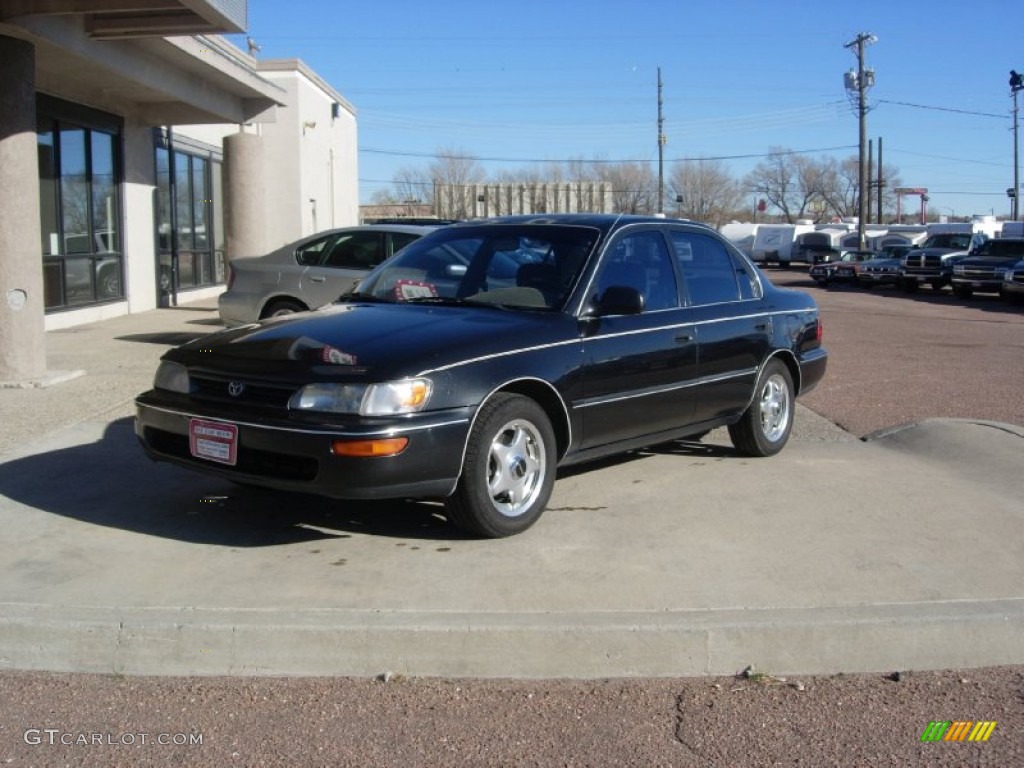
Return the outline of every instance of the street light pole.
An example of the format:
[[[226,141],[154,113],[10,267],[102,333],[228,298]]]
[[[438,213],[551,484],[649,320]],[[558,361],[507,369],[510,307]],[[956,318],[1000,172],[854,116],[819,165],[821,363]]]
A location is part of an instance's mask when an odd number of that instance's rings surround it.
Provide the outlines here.
[[[877,41],[877,37],[869,33],[862,33],[843,47],[853,49],[858,64],[856,73],[848,72],[845,77],[845,84],[848,91],[855,91],[857,98],[857,111],[859,127],[859,168],[858,191],[858,249],[865,250],[867,245],[865,232],[867,192],[866,147],[867,141],[866,118],[867,109],[866,100],[866,92],[874,83],[874,71],[864,67],[864,47]]]

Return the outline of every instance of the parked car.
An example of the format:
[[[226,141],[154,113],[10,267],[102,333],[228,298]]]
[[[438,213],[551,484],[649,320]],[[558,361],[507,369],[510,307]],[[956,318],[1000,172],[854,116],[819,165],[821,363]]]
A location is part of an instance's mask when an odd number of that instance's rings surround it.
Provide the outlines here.
[[[811,266],[809,270],[809,276],[818,284],[824,287],[834,282],[842,282],[853,283],[857,282],[857,273],[859,262],[866,261],[873,253],[869,251],[843,251],[837,260],[822,262]]]
[[[1024,259],[1005,270],[1002,288],[1000,292],[1002,297],[1007,300],[1016,303],[1024,301]]]
[[[908,251],[901,261],[900,276],[900,286],[903,291],[909,293],[916,292],[921,284],[929,284],[934,291],[939,291],[952,282],[953,268],[958,261],[967,256],[968,252],[986,240],[985,235],[978,233],[955,232],[957,233],[936,233],[931,235],[918,247]]]
[[[1004,287],[1005,271],[1024,257],[1024,238],[997,238],[988,240],[981,244],[966,257],[958,262],[953,269],[952,285],[954,294],[960,298],[969,298],[975,292],[1001,293]]]
[[[886,249],[876,253],[870,258],[860,263],[857,272],[857,279],[860,286],[867,289],[880,285],[900,285],[900,269],[901,257],[892,251]]]
[[[342,294],[350,290],[376,266],[402,248],[436,228],[432,226],[390,225],[367,225],[330,230],[289,244],[261,257],[237,258],[229,261],[228,288],[218,299],[220,318],[228,327],[254,322],[260,319],[314,309],[334,301]]]
[[[136,432],[148,456],[241,483],[347,499],[441,498],[452,523],[479,536],[498,537],[522,532],[536,521],[547,503],[559,467],[727,427],[737,451],[752,456],[773,456],[787,443],[795,414],[794,398],[820,382],[827,362],[817,305],[806,293],[774,287],[731,243],[706,225],[654,217],[563,214],[513,217],[457,224],[431,232],[373,270],[354,292],[320,311],[228,329],[169,351],[163,357],[151,389],[137,397]]]

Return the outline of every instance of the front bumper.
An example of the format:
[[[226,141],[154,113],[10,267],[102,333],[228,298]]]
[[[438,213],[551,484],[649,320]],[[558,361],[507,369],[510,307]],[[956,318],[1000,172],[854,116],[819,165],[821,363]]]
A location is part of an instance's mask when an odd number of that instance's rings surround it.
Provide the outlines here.
[[[998,293],[1002,291],[1004,284],[1003,278],[995,279],[973,279],[969,277],[955,276],[952,279],[953,286],[959,286],[970,289],[975,292]]]
[[[347,427],[302,424],[286,421],[249,421],[238,418],[224,418],[216,413],[164,403],[150,391],[137,398],[135,432],[149,458],[243,483],[288,491],[311,493],[335,498],[370,499],[447,496],[453,492],[460,473],[463,452],[471,419],[469,409],[441,414],[419,414],[413,419]],[[237,429],[237,454],[234,466],[191,455],[189,422],[195,418],[223,423]],[[410,438],[406,449],[398,455],[383,457],[351,457],[335,455],[330,448],[335,440],[363,440],[382,436]]]
[[[881,284],[897,284],[900,280],[900,276],[898,272],[868,272],[862,271],[858,273],[858,281],[862,284],[872,285]]]
[[[1005,295],[1024,296],[1024,282],[1005,280],[1004,281],[1001,286],[1001,292]]]

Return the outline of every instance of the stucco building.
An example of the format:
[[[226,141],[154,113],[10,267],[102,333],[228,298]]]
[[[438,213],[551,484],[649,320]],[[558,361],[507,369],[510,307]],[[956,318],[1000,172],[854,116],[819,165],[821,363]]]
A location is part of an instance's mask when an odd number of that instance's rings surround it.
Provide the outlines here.
[[[358,223],[357,141],[355,108],[298,59],[259,60],[220,36],[246,31],[248,5],[242,0],[162,0],[158,3],[123,0],[3,0],[0,9],[0,382],[46,383],[45,331],[153,308],[186,297],[201,298],[222,291],[230,257],[261,254],[308,233]]]

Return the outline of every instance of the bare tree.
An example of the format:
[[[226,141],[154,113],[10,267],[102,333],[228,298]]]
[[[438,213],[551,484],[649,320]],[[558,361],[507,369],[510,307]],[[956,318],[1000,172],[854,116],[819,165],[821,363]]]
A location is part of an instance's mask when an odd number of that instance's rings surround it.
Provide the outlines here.
[[[859,171],[859,160],[857,156],[852,156],[841,161],[830,158],[821,161],[822,171],[821,192],[826,212],[842,218],[854,217],[858,215]],[[891,210],[895,204],[894,188],[901,186],[898,170],[891,165],[883,165],[883,175],[885,185],[882,191],[883,198],[883,210]],[[869,212],[869,222],[877,210],[877,199],[873,197]],[[873,195],[877,195],[877,185],[873,189]],[[876,180],[872,179],[874,185]]]
[[[744,183],[753,192],[766,200],[768,204],[779,210],[789,224],[806,216],[813,202],[822,198],[820,165],[815,161],[780,147],[772,147],[766,160],[755,167],[747,176]]]
[[[437,151],[436,158],[429,166],[429,175],[433,182],[435,193],[434,206],[438,217],[461,219],[470,217],[474,214],[473,185],[483,183],[486,177],[485,170],[478,160],[466,151],[450,148],[442,148]]]
[[[677,203],[677,214],[682,217],[705,222],[717,227],[728,221],[732,213],[741,205],[744,195],[744,189],[730,174],[722,162],[715,160],[700,160],[696,161],[679,161],[671,168],[668,181],[670,191]]]
[[[612,185],[613,208],[616,213],[647,214],[654,212],[656,193],[656,181],[650,165],[646,163],[628,162],[622,163],[596,165],[596,175],[598,180],[608,182]]]

